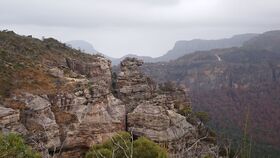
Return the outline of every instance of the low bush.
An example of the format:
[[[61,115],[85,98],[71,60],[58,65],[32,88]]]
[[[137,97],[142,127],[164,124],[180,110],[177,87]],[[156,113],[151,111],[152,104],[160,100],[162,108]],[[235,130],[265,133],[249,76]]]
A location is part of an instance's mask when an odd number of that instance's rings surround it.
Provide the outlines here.
[[[134,141],[133,140],[130,134],[126,132],[120,132],[113,137],[109,140],[102,144],[95,145],[90,149],[86,155],[86,158],[139,158],[167,158],[167,154],[166,150],[162,148],[157,144],[150,140],[144,137],[141,137]]]
[[[30,147],[25,144],[23,139],[18,135],[13,133],[5,134],[0,133],[0,158],[39,158],[41,157],[39,153],[35,151],[33,151]]]
[[[208,113],[204,112],[196,112],[195,114],[196,116],[201,122],[206,123],[209,121],[210,121],[210,117],[209,117]]]

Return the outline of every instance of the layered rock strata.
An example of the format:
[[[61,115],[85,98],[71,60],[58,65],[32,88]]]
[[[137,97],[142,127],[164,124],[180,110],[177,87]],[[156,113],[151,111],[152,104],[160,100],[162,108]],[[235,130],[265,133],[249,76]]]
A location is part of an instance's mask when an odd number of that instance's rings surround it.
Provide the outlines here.
[[[76,77],[64,75],[58,68],[51,69],[50,74],[60,78],[64,79],[68,86],[73,87],[71,91],[61,91],[55,94],[41,95],[37,95],[23,92],[12,97],[12,101],[22,105],[20,107],[6,108],[11,105],[0,106],[0,124],[3,130],[10,132],[16,132],[24,135],[28,143],[41,152],[47,157],[51,154],[60,157],[72,158],[83,157],[84,152],[93,145],[98,143],[102,143],[117,132],[125,130],[125,106],[123,102],[112,95],[111,90],[111,63],[106,59],[98,56],[95,61],[88,63],[68,58],[66,60],[68,67],[72,74],[77,73]]]
[[[134,58],[126,58],[121,64],[121,70],[116,79],[116,86],[112,87],[113,82],[110,61],[97,55],[94,60],[86,61],[68,58],[59,66],[51,66],[46,72],[56,80],[64,84],[64,87],[53,93],[46,94],[23,92],[13,94],[5,104],[0,106],[0,126],[3,132],[17,132],[24,136],[28,144],[42,153],[44,157],[48,157],[53,156],[61,158],[72,158],[83,157],[85,152],[93,145],[101,143],[107,140],[117,132],[127,130],[132,132],[136,137],[141,136],[145,136],[161,145],[167,149],[171,158],[199,157],[215,155],[217,148],[215,144],[203,141],[207,136],[207,132],[202,135],[197,125],[204,126],[199,123],[194,124],[187,121],[186,117],[176,113],[188,106],[190,106],[183,88],[177,88],[169,84],[158,86],[149,78],[142,73],[139,68],[144,63]]]
[[[177,112],[185,107],[189,107],[189,101],[182,88],[173,87],[171,83],[164,86],[156,86],[150,83],[154,82],[147,82],[147,77],[142,74],[139,69],[142,63],[142,62],[134,58],[127,58],[121,62],[121,70],[118,77],[117,84],[121,98],[125,101],[129,100],[129,107],[134,107],[132,111],[128,111],[127,118],[127,124],[128,130],[132,132],[136,136],[145,136],[161,145],[167,149],[171,158],[177,158],[213,156],[217,155],[218,147],[213,143],[203,141],[208,137],[207,132],[202,135],[200,134],[198,126],[204,128],[202,123],[197,121],[196,124],[192,124],[187,121],[186,117],[179,114]],[[133,78],[133,74],[136,74],[137,78]]]

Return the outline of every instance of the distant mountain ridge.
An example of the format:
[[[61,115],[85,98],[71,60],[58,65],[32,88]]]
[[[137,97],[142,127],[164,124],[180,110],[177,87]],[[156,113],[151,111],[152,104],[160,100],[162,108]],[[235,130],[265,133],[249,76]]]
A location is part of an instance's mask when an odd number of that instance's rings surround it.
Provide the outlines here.
[[[86,41],[82,40],[71,40],[73,41],[68,41],[65,43],[71,46],[71,47],[82,51],[90,54],[94,54],[98,53],[97,49],[96,51],[92,44]]]
[[[188,41],[177,41],[172,49],[162,56],[154,58],[149,56],[140,56],[133,54],[129,54],[124,56],[120,58],[114,58],[104,54],[103,55],[111,60],[113,65],[117,65],[119,64],[121,60],[125,59],[127,57],[135,57],[142,60],[147,63],[161,62],[165,62],[176,59],[187,54],[194,53],[192,52],[198,51],[202,51],[220,48],[222,48],[239,47],[243,45],[243,43],[257,36],[259,34],[253,34],[248,33],[250,34],[244,34],[236,35],[230,38],[219,39],[215,40],[210,40],[196,39]],[[69,44],[74,48],[83,50],[88,53],[97,53],[101,54],[93,48],[93,47],[89,42],[78,40],[74,41],[75,42],[71,41],[66,43]]]
[[[210,40],[196,39],[188,41],[177,41],[175,44],[175,45],[172,50],[168,51],[165,55],[162,56],[157,58],[157,61],[167,61],[174,60],[184,55],[192,53],[196,51],[200,51],[209,50],[213,49],[222,48],[239,47],[243,45],[243,43],[257,36],[259,34],[239,34],[241,35],[236,35],[230,38],[219,39],[215,40]]]
[[[182,56],[198,51],[202,51],[221,48],[225,48],[238,47],[242,46],[245,42],[257,36],[259,34],[247,33],[249,34],[244,34],[236,35],[230,38],[219,39],[215,40],[210,40],[196,39],[188,41],[177,41],[172,49],[162,56],[154,58],[146,56],[139,56],[130,54],[120,58],[116,58],[112,60],[113,65],[117,65],[120,61],[126,57],[135,57],[143,60],[144,62],[148,63],[163,62],[167,62],[171,60],[174,60]]]

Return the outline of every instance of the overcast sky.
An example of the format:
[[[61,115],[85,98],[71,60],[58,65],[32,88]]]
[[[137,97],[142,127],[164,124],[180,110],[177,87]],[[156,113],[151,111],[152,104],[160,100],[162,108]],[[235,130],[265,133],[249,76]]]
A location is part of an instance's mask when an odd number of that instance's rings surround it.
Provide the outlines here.
[[[118,57],[130,53],[141,55],[146,55],[155,57],[163,54],[173,47],[176,40],[189,40],[194,38],[215,39],[225,37],[229,37],[235,34],[246,33],[257,33],[275,29],[280,29],[280,0],[0,0],[0,30],[6,29],[13,30],[17,33],[25,35],[33,35],[36,37],[53,37],[63,42],[71,40],[84,40],[90,42],[99,51],[113,57]]]

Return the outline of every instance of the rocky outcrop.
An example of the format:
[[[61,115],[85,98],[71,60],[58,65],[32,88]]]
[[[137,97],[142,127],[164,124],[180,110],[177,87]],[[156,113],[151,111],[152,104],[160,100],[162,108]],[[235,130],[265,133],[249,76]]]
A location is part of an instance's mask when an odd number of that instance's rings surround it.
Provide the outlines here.
[[[167,148],[169,153],[170,153],[170,157],[184,157],[184,152],[186,149],[185,147],[188,141],[189,142],[188,138],[191,138],[195,130],[194,126],[187,122],[185,117],[177,113],[172,110],[167,110],[161,106],[157,106],[150,104],[143,103],[137,106],[137,107],[133,112],[128,114],[128,124],[129,130],[133,132],[136,136],[145,136]],[[186,139],[185,142],[181,140]]]
[[[46,96],[38,96],[26,93],[18,98],[17,99],[25,104],[25,108],[21,111],[22,115],[22,117],[21,122],[24,124],[28,131],[28,139],[32,145],[39,149],[39,150],[56,148],[60,146],[61,144],[59,137],[60,136],[59,132],[59,128],[57,124],[55,119],[54,114],[51,109],[51,105]]]
[[[54,112],[61,131],[62,137],[64,137],[64,148],[86,147],[90,147],[94,144],[100,143],[107,139],[118,131],[125,130],[125,107],[123,103],[112,95],[109,95],[99,99],[94,100],[88,99],[84,96],[79,96],[67,94],[68,95],[58,95],[51,99],[52,101]]]
[[[93,145],[98,143],[102,143],[117,132],[125,130],[125,106],[122,101],[114,97],[111,93],[111,62],[101,57],[97,57],[95,61],[89,62],[84,62],[66,58],[71,74],[75,73],[79,75],[74,78],[68,74],[63,74],[62,70],[55,68],[50,69],[49,73],[55,77],[59,78],[69,86],[72,87],[72,91],[61,91],[57,93],[45,95],[37,95],[24,92],[13,96],[12,100],[22,106],[10,106],[15,109],[0,107],[0,123],[2,130],[17,132],[24,135],[28,143],[41,152],[47,157],[52,154],[58,157],[83,157],[84,152]]]
[[[118,77],[117,87],[120,94],[120,98],[127,102],[129,101],[129,106],[131,111],[128,111],[127,118],[127,124],[128,130],[132,132],[136,136],[145,136],[158,143],[167,149],[171,158],[177,158],[215,156],[219,148],[213,143],[203,141],[208,137],[207,132],[200,136],[198,126],[192,124],[187,121],[186,117],[177,113],[177,111],[189,106],[188,99],[185,94],[183,88],[177,88],[170,83],[164,84],[166,85],[155,86],[152,81],[147,82],[147,77],[142,74],[139,69],[139,66],[141,66],[142,62],[134,58],[126,58],[121,64],[121,70]],[[140,91],[138,87],[143,87]],[[198,123],[202,127],[202,123]],[[134,78],[134,73],[137,78]]]
[[[71,93],[62,93],[50,96],[49,97],[55,117],[60,129],[61,139],[63,142],[63,148],[68,150],[63,153],[64,157],[73,157],[72,150],[76,151],[78,147],[80,152],[84,148],[88,148],[95,144],[103,142],[119,131],[125,130],[125,106],[122,101],[114,97],[111,93],[111,66],[109,61],[104,58],[99,57],[97,61],[93,63],[88,63],[85,65],[79,61],[71,61],[77,66],[69,66],[72,71],[88,76],[87,78],[87,82],[83,82],[83,85]]]
[[[89,82],[91,89],[91,93],[92,97],[97,98],[101,96],[107,95],[112,92],[111,91],[112,78],[111,67],[111,62],[105,58],[101,57],[96,57],[95,61],[88,62],[80,61],[74,59],[66,58],[66,62],[68,66],[71,70],[72,71],[82,75],[85,75]]]
[[[11,132],[9,131],[15,132],[17,131],[23,134],[26,134],[27,132],[26,128],[20,123],[20,114],[19,110],[15,110],[10,108],[2,107],[4,106],[0,105],[0,127],[3,133],[4,132]]]
[[[162,106],[158,106],[147,103],[143,103],[138,106],[133,112],[128,114],[128,130],[133,132],[134,135],[139,136],[143,136],[147,137],[156,142],[162,146],[168,149],[169,157],[174,158],[189,158],[198,157],[213,156],[217,155],[219,149],[215,144],[204,141],[209,135],[200,135],[198,127],[187,122],[185,117],[179,114],[172,110],[167,110]]]
[[[121,66],[120,68],[121,70],[117,77],[117,81],[118,97],[123,101],[126,103],[127,111],[131,112],[136,106],[135,102],[137,102],[141,100],[146,100],[152,97],[155,86],[152,82],[151,79],[144,75],[139,69],[139,68],[143,63],[144,62],[135,58],[126,58],[121,62]]]
[[[55,77],[59,78],[63,78],[64,74],[64,72],[60,69],[56,67],[52,68],[49,70],[49,72],[50,74]]]
[[[17,132],[23,135],[30,145],[43,153],[44,157],[51,155],[62,158],[70,158],[83,157],[84,154],[92,145],[101,143],[113,136],[117,131],[129,130],[136,136],[145,136],[158,143],[167,149],[171,158],[199,157],[207,155],[214,155],[217,148],[214,144],[203,141],[203,137],[207,138],[206,134],[201,135],[197,124],[192,124],[187,121],[186,117],[179,114],[177,112],[189,106],[188,99],[185,94],[185,88],[178,88],[170,83],[158,86],[141,72],[139,67],[144,63],[134,58],[126,58],[121,65],[121,70],[119,74],[116,78],[116,86],[112,89],[111,63],[103,57],[97,57],[92,61],[83,61],[66,58],[67,67],[54,67],[47,71],[55,79],[65,83],[68,87],[67,89],[48,94],[34,94],[26,92],[15,94],[10,98],[11,105],[0,106],[0,123],[2,131],[9,132]],[[112,91],[117,92],[113,96]],[[13,104],[16,102],[17,106]]]
[[[119,74],[112,77],[111,62],[102,56],[85,54],[70,48],[54,39],[46,39],[40,40],[22,36],[4,31],[0,33],[1,60],[0,65],[0,127],[2,132],[16,132],[22,135],[28,144],[42,153],[42,157],[76,158],[83,157],[85,153],[92,145],[104,142],[117,132],[127,130],[133,132],[134,136],[146,136],[168,149],[170,157],[200,157],[208,154],[212,155],[212,146],[216,149],[215,144],[204,141],[204,137],[207,137],[207,132],[200,132],[203,126],[195,120],[191,124],[186,117],[176,113],[190,107],[184,88],[176,88],[171,84],[157,85],[149,78],[142,73],[139,69],[143,62],[134,58],[126,58],[121,64],[121,70]]]

